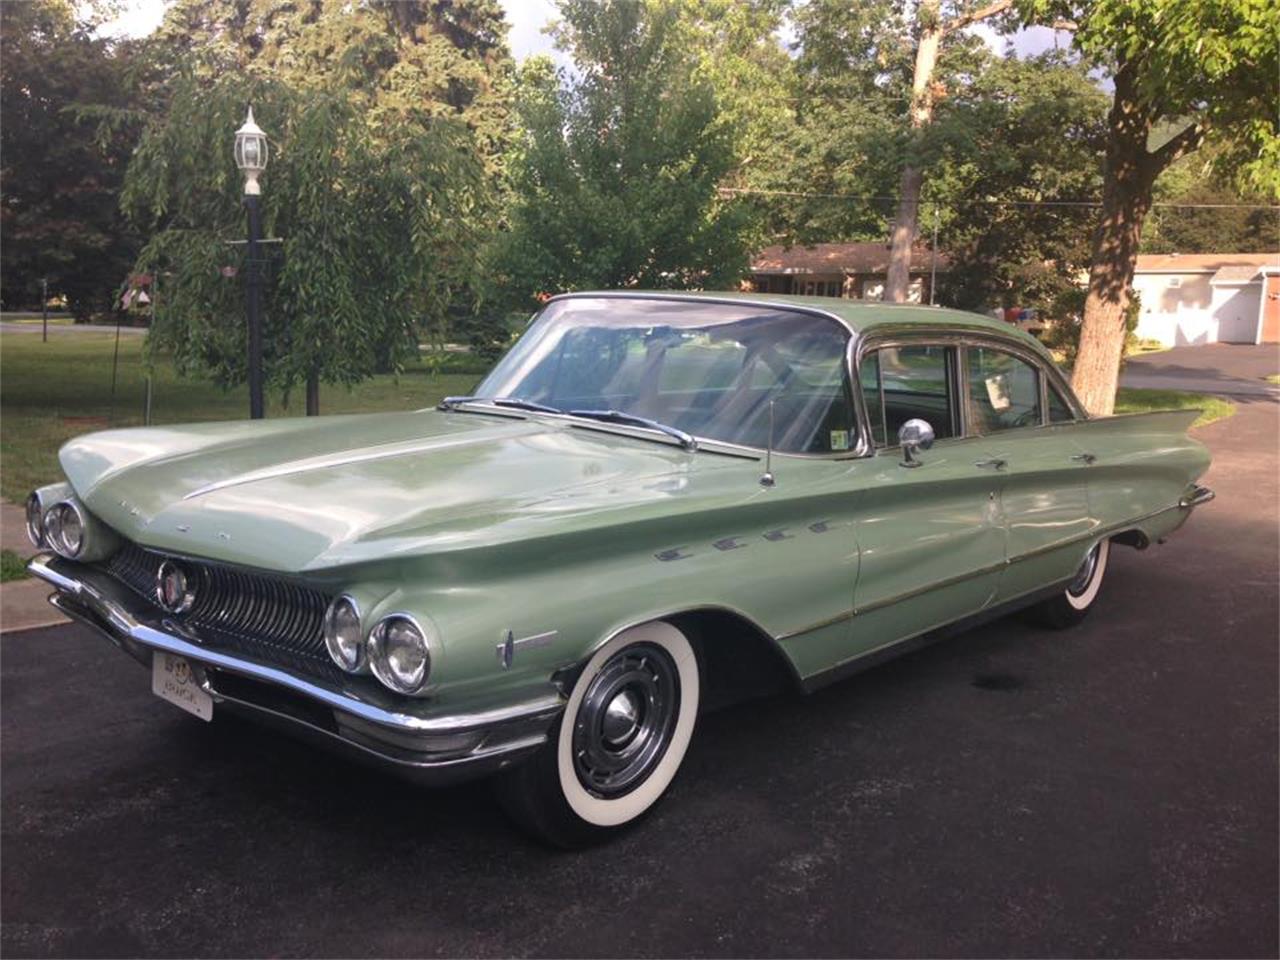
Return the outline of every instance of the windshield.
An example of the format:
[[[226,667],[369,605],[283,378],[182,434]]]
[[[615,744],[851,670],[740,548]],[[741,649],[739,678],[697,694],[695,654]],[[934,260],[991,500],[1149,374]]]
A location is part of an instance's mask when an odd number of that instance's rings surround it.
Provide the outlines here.
[[[851,450],[856,435],[845,356],[849,333],[832,318],[748,304],[636,298],[576,297],[552,302],[535,320],[528,331],[476,390],[477,397],[520,399],[566,411],[614,411],[655,421],[701,438],[763,448],[769,443],[769,402],[774,407],[773,449],[784,452],[822,454]]]

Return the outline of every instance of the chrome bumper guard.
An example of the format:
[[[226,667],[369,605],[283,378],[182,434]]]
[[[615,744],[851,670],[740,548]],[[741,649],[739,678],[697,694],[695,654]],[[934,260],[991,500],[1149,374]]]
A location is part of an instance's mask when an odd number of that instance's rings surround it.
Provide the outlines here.
[[[124,651],[149,668],[154,651],[164,651],[187,658],[200,685],[218,706],[299,735],[354,758],[369,761],[430,785],[456,782],[502,769],[536,749],[547,740],[564,707],[564,698],[548,684],[546,692],[515,702],[486,703],[454,712],[428,699],[415,700],[352,686],[335,686],[297,677],[277,667],[231,655],[204,644],[200,635],[148,605],[112,577],[97,570],[45,553],[30,561],[27,570],[56,588],[48,601],[66,615],[97,629]]]
[[[1183,509],[1191,509],[1209,502],[1215,498],[1216,494],[1209,488],[1202,486],[1195,486],[1179,500],[1178,506]]]

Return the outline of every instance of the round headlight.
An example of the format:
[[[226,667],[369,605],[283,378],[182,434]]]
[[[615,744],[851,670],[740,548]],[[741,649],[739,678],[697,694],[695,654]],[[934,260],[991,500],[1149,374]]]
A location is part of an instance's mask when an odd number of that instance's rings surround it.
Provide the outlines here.
[[[44,516],[44,531],[47,542],[58,554],[72,560],[78,556],[84,543],[85,527],[81,514],[75,504],[69,501],[60,501],[48,509]]]
[[[337,598],[329,605],[324,618],[324,639],[329,654],[337,666],[347,672],[358,672],[365,666],[366,654],[362,633],[358,606],[351,597],[345,595]]]
[[[45,533],[43,523],[43,512],[40,498],[37,492],[32,492],[27,499],[25,506],[27,534],[33,545],[38,548],[45,546]]]
[[[419,692],[426,684],[430,672],[431,662],[427,639],[422,630],[413,619],[403,614],[393,614],[381,620],[369,636],[369,658],[373,673],[383,684],[400,693],[411,694]]]
[[[43,525],[47,542],[54,550],[60,554],[64,552],[61,541],[62,504],[56,504],[45,511]]]
[[[57,508],[60,512],[61,521],[60,542],[66,556],[73,558],[80,554],[84,541],[84,524],[78,509],[69,502],[65,502]]]

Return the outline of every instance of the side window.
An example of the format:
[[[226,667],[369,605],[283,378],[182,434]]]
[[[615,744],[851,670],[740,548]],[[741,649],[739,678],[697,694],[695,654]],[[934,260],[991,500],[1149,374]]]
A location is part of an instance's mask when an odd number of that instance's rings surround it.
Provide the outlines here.
[[[1072,422],[1076,419],[1069,405],[1054,386],[1050,382],[1047,386],[1049,422],[1053,423]]]
[[[869,418],[873,444],[878,447],[886,446],[884,413],[880,388],[879,352],[872,352],[864,357],[859,368],[859,376],[864,404]]]
[[[882,348],[864,358],[860,371],[864,399],[871,422],[873,439],[877,445],[895,445],[899,428],[908,420],[916,418],[926,420],[932,427],[937,439],[955,436],[950,347],[921,345]]]
[[[983,347],[969,347],[966,352],[969,403],[973,418],[975,431],[984,435],[1014,428],[1038,425],[1042,422],[1039,389],[1039,372],[1035,366],[998,349]]]

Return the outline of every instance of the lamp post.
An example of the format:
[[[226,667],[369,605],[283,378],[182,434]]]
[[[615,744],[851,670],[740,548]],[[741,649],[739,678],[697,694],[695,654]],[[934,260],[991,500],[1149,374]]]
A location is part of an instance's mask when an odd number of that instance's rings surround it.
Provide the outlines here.
[[[260,309],[261,280],[259,243],[261,239],[260,185],[257,178],[265,170],[268,159],[268,146],[266,134],[255,124],[251,106],[244,123],[236,132],[234,153],[236,165],[245,174],[244,203],[247,209],[249,232],[246,259],[246,307],[248,326],[250,417],[258,420],[264,417],[263,373],[262,366],[262,335]]]

